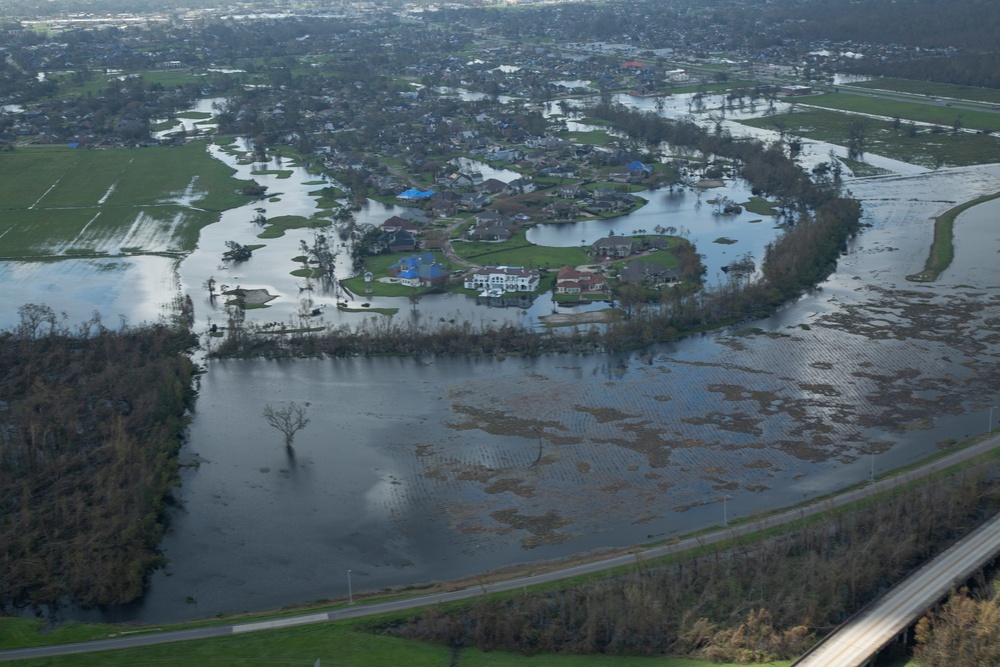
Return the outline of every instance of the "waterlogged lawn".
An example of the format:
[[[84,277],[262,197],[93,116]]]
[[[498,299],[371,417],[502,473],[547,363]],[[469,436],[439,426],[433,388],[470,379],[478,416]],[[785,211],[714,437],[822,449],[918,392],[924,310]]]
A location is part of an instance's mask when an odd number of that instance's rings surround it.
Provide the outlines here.
[[[459,257],[481,266],[521,266],[529,268],[557,268],[567,265],[577,266],[591,261],[589,256],[579,247],[566,247],[562,248],[539,246],[532,244],[526,240],[524,231],[520,229],[509,241],[501,243],[471,242],[454,242],[451,247]]]
[[[231,177],[234,171],[208,154],[204,143],[194,142],[183,147],[97,150],[61,148],[23,148],[0,154],[0,199],[4,210],[0,220],[0,257],[31,257],[90,252],[117,252],[120,246],[143,252],[186,252],[194,249],[200,228],[217,220],[217,212],[246,203],[248,199],[236,192],[244,183]]]
[[[278,216],[267,220],[267,225],[263,232],[258,234],[257,238],[265,239],[278,238],[284,235],[286,231],[290,229],[317,228],[327,227],[332,224],[330,220],[312,218],[308,218],[301,216],[287,215],[289,216]]]

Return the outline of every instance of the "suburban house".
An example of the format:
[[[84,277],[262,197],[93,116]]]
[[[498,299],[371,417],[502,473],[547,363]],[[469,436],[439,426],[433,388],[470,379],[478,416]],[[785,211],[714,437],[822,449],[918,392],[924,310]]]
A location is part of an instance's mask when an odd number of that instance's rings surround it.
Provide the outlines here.
[[[578,206],[574,203],[563,201],[555,201],[541,209],[546,219],[554,220],[573,219],[580,216],[580,211]]]
[[[626,169],[631,173],[638,173],[644,176],[647,175],[653,171],[652,167],[646,165],[640,161],[635,160],[626,165]]]
[[[556,294],[575,294],[598,293],[606,290],[607,285],[603,276],[595,272],[578,270],[571,266],[563,266],[559,271],[556,279],[555,290]]]
[[[435,286],[447,282],[449,275],[445,267],[436,261],[431,253],[405,256],[388,268],[389,274],[398,278],[401,284],[413,287]]]
[[[429,198],[435,194],[435,191],[431,190],[423,191],[411,188],[396,195],[396,199],[404,201],[417,201]]]
[[[676,283],[680,277],[680,273],[675,269],[670,269],[661,265],[635,260],[628,263],[619,275],[619,279],[624,283],[657,287],[667,284]]]
[[[479,187],[480,191],[486,194],[496,194],[502,192],[506,186],[506,183],[495,178],[491,178],[484,181]]]
[[[535,183],[529,179],[523,178],[518,178],[508,182],[503,192],[508,195],[515,195],[531,193],[535,191],[536,187]]]
[[[640,249],[640,244],[629,237],[621,236],[609,236],[596,241],[591,245],[590,254],[601,257],[618,258],[623,258],[638,253]]]
[[[402,229],[396,231],[383,233],[373,247],[376,253],[387,252],[395,253],[398,252],[411,252],[417,249],[417,241],[414,234]]]
[[[468,193],[463,195],[462,195],[459,206],[464,210],[471,211],[481,210],[490,204],[490,198],[481,193]]]
[[[499,294],[506,292],[527,292],[534,291],[539,287],[540,274],[538,270],[512,266],[487,266],[471,272],[465,278],[464,285],[465,289],[476,289]]]
[[[590,192],[578,184],[571,184],[558,187],[555,193],[557,197],[567,199],[578,199],[588,197]]]
[[[383,232],[392,233],[402,230],[415,234],[419,232],[419,226],[415,223],[398,215],[394,215],[383,222],[380,227]]]
[[[495,211],[488,210],[475,216],[475,224],[463,235],[467,241],[483,241],[492,242],[509,240],[517,226],[509,218]]]
[[[487,159],[508,162],[516,162],[524,158],[524,152],[516,148],[504,148],[497,146],[491,146],[486,152]]]
[[[438,179],[438,182],[445,184],[446,186],[459,189],[473,186],[473,180],[470,175],[460,172],[451,172]]]

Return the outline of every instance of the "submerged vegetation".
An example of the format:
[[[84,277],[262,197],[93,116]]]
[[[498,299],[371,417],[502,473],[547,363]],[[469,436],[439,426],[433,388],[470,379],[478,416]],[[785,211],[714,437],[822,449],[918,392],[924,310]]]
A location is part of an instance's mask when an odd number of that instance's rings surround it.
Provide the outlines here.
[[[20,309],[21,323],[15,330],[0,332],[0,526],[0,597],[18,602],[51,603],[67,599],[85,605],[125,603],[142,595],[146,575],[162,561],[156,550],[161,535],[164,500],[176,482],[177,454],[194,396],[192,382],[196,367],[184,353],[197,342],[187,329],[163,324],[111,331],[95,319],[73,328],[61,324],[48,307],[28,304]]]

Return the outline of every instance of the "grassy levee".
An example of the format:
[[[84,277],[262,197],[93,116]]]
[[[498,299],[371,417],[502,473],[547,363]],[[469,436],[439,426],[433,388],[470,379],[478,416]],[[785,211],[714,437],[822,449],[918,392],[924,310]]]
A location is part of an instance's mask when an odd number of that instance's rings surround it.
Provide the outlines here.
[[[208,154],[203,143],[195,142],[181,147],[93,150],[62,147],[22,148],[0,155],[0,257],[55,257],[71,255],[117,253],[124,245],[132,252],[190,252],[195,247],[200,229],[218,219],[218,212],[244,204],[249,200],[237,191],[245,183],[233,178],[233,170]]]
[[[873,80],[851,83],[848,87],[900,92],[933,97],[954,99],[996,104],[1000,104],[1000,89],[968,86],[936,82],[894,78],[881,78]]]
[[[1000,198],[1000,193],[977,198],[954,207],[935,219],[934,234],[928,257],[923,272],[907,276],[907,280],[915,282],[931,282],[937,279],[950,265],[954,258],[954,222],[958,215],[976,205]]]

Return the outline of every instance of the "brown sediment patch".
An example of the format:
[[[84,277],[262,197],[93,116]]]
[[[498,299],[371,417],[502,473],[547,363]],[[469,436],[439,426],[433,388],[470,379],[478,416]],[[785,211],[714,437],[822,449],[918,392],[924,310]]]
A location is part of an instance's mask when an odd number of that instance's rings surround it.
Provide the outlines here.
[[[600,488],[600,491],[607,494],[614,494],[627,489],[631,489],[631,485],[627,482],[623,480],[617,480]]]
[[[576,461],[576,467],[577,471],[583,474],[589,473],[592,468],[592,464],[586,461]]]
[[[681,420],[686,423],[694,425],[712,425],[721,430],[737,433],[759,436],[763,435],[763,429],[759,426],[762,420],[758,418],[754,418],[743,412],[736,412],[727,414],[713,411],[704,416],[698,417],[688,417]]]
[[[663,518],[663,516],[659,514],[649,514],[632,521],[632,525],[638,525],[650,522],[651,521]]]
[[[746,344],[733,338],[718,338],[719,345],[720,344],[736,351],[745,351],[749,348]]]
[[[580,438],[576,436],[563,436],[550,433],[544,429],[553,429],[565,432],[570,431],[565,425],[557,421],[525,418],[515,416],[506,411],[481,408],[453,403],[453,411],[468,417],[461,421],[444,422],[446,426],[454,430],[469,430],[478,429],[494,435],[517,436],[530,439],[543,438],[553,444],[576,444],[580,442]]]
[[[829,397],[838,397],[843,394],[835,387],[829,384],[802,383],[798,383],[798,387],[803,390],[811,393]]]
[[[539,316],[539,321],[548,324],[575,324],[598,323],[607,323],[613,321],[616,317],[615,311],[611,309],[604,310],[579,313],[557,313]]]
[[[680,360],[672,358],[666,358],[667,361],[675,364],[692,366],[697,367],[710,367],[721,368],[726,370],[743,372],[751,374],[773,375],[771,371],[727,363],[717,363],[700,361],[686,360]]]
[[[757,459],[757,460],[749,462],[743,464],[743,467],[753,469],[777,469],[772,462],[765,459]]]
[[[685,512],[693,508],[709,504],[705,501],[695,501],[690,503],[675,506],[671,509],[676,512]]]
[[[817,361],[809,364],[812,368],[819,370],[832,370],[835,366],[829,362]]]
[[[605,407],[591,407],[576,405],[572,408],[580,412],[584,412],[591,415],[600,423],[606,423],[610,422],[636,418],[638,416],[625,413],[615,408]]]
[[[570,520],[564,518],[551,510],[541,515],[523,515],[516,509],[513,508],[491,512],[490,516],[499,523],[504,524],[507,528],[501,528],[500,532],[508,532],[512,530],[523,530],[529,532],[531,536],[520,540],[525,548],[531,548],[545,544],[557,544],[571,538],[571,535],[555,532],[561,528],[570,524]]]
[[[656,395],[652,396],[653,399],[659,402],[668,402],[672,400],[672,397],[665,395],[660,394],[662,395]]]
[[[751,484],[749,485],[744,485],[742,488],[747,491],[754,492],[762,492],[770,490],[771,487],[763,484]]]
[[[421,457],[425,457],[430,456],[434,454],[434,448],[430,445],[424,444],[420,444],[416,446],[415,451],[416,456]]]
[[[529,498],[535,496],[535,487],[528,485],[521,479],[500,479],[483,488],[484,492],[491,494],[509,492],[522,497]]]
[[[648,465],[653,468],[661,468],[671,465],[671,457],[675,447],[663,437],[661,430],[657,428],[650,428],[650,422],[645,421],[637,424],[622,424],[621,430],[631,435],[631,438],[623,437],[599,440],[594,439],[596,443],[607,444],[622,447],[646,456]],[[629,470],[638,470],[638,467],[630,466]]]
[[[244,303],[247,305],[263,305],[277,298],[277,295],[270,295],[267,289],[245,289],[239,288],[238,292],[242,294]]]
[[[928,430],[934,427],[934,423],[933,419],[926,417],[922,417],[903,425],[902,428],[904,431],[919,430]]]

